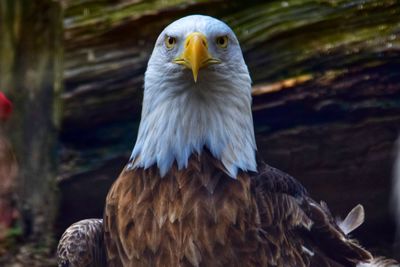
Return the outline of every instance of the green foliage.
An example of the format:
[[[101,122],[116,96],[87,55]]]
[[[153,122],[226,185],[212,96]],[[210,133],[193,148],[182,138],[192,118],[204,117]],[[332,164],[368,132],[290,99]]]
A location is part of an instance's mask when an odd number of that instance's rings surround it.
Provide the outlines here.
[[[11,240],[15,240],[22,237],[23,235],[23,230],[21,226],[19,225],[17,225],[7,230],[6,237],[7,238]]]

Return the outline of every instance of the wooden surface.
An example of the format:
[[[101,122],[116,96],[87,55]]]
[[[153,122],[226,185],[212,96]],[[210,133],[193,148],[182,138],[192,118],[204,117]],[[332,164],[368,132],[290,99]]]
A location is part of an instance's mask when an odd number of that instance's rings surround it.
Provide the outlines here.
[[[389,211],[389,200],[393,145],[400,129],[400,3],[394,0],[376,1],[361,0],[315,1],[251,1],[247,2],[199,1],[113,1],[65,0],[64,37],[65,56],[63,106],[61,136],[61,169],[59,179],[61,202],[57,227],[59,232],[78,219],[101,216],[105,197],[109,187],[126,162],[135,141],[140,115],[144,71],[156,37],[165,26],[177,18],[193,13],[210,14],[227,22],[238,35],[254,82],[254,117],[259,151],[267,162],[293,175],[303,182],[315,199],[324,199],[334,213],[342,217],[358,203],[365,205],[366,223],[354,235],[378,252],[400,258],[399,252],[392,251],[394,223]]]

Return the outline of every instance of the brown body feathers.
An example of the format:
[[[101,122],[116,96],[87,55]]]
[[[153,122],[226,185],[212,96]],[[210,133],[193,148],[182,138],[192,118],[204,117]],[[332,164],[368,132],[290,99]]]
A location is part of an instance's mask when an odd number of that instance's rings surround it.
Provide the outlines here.
[[[235,180],[227,176],[221,164],[211,156],[209,152],[203,151],[201,156],[195,155],[191,157],[187,168],[179,171],[174,165],[164,178],[159,177],[157,168],[124,170],[111,188],[107,198],[104,219],[105,238],[108,266],[188,266],[277,266],[292,267],[311,266],[315,267],[334,266],[355,266],[358,262],[371,260],[371,255],[343,233],[337,225],[324,204],[320,205],[309,198],[302,186],[291,177],[269,166],[261,164],[257,174],[241,172]]]

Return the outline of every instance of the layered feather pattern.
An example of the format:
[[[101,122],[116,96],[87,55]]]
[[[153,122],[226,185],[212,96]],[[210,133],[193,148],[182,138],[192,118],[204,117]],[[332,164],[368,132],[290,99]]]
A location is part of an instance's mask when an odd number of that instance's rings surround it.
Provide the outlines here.
[[[104,221],[109,266],[266,266],[280,266],[291,267],[312,266],[317,267],[332,266],[355,266],[357,262],[371,260],[371,255],[343,233],[337,225],[324,204],[319,204],[309,198],[304,188],[289,176],[267,165],[261,165],[258,175],[240,172],[236,180],[231,179],[226,173],[225,167],[206,150],[199,155],[190,156],[187,169],[179,170],[175,164],[162,179],[157,168],[124,170],[114,184],[107,197]]]

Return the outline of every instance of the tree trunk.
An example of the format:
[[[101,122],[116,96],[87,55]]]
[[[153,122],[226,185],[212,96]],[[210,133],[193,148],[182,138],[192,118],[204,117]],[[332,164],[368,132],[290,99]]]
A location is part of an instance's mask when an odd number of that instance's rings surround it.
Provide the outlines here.
[[[19,173],[17,183],[18,204],[25,237],[32,242],[42,245],[49,245],[52,239],[53,226],[58,204],[56,195],[57,155],[56,151],[58,134],[57,126],[58,118],[57,107],[61,85],[62,39],[62,12],[59,4],[51,0],[2,0],[0,4],[1,23],[0,78],[0,89],[8,94],[14,105],[14,112],[11,118],[8,133],[15,152],[19,167]]]

